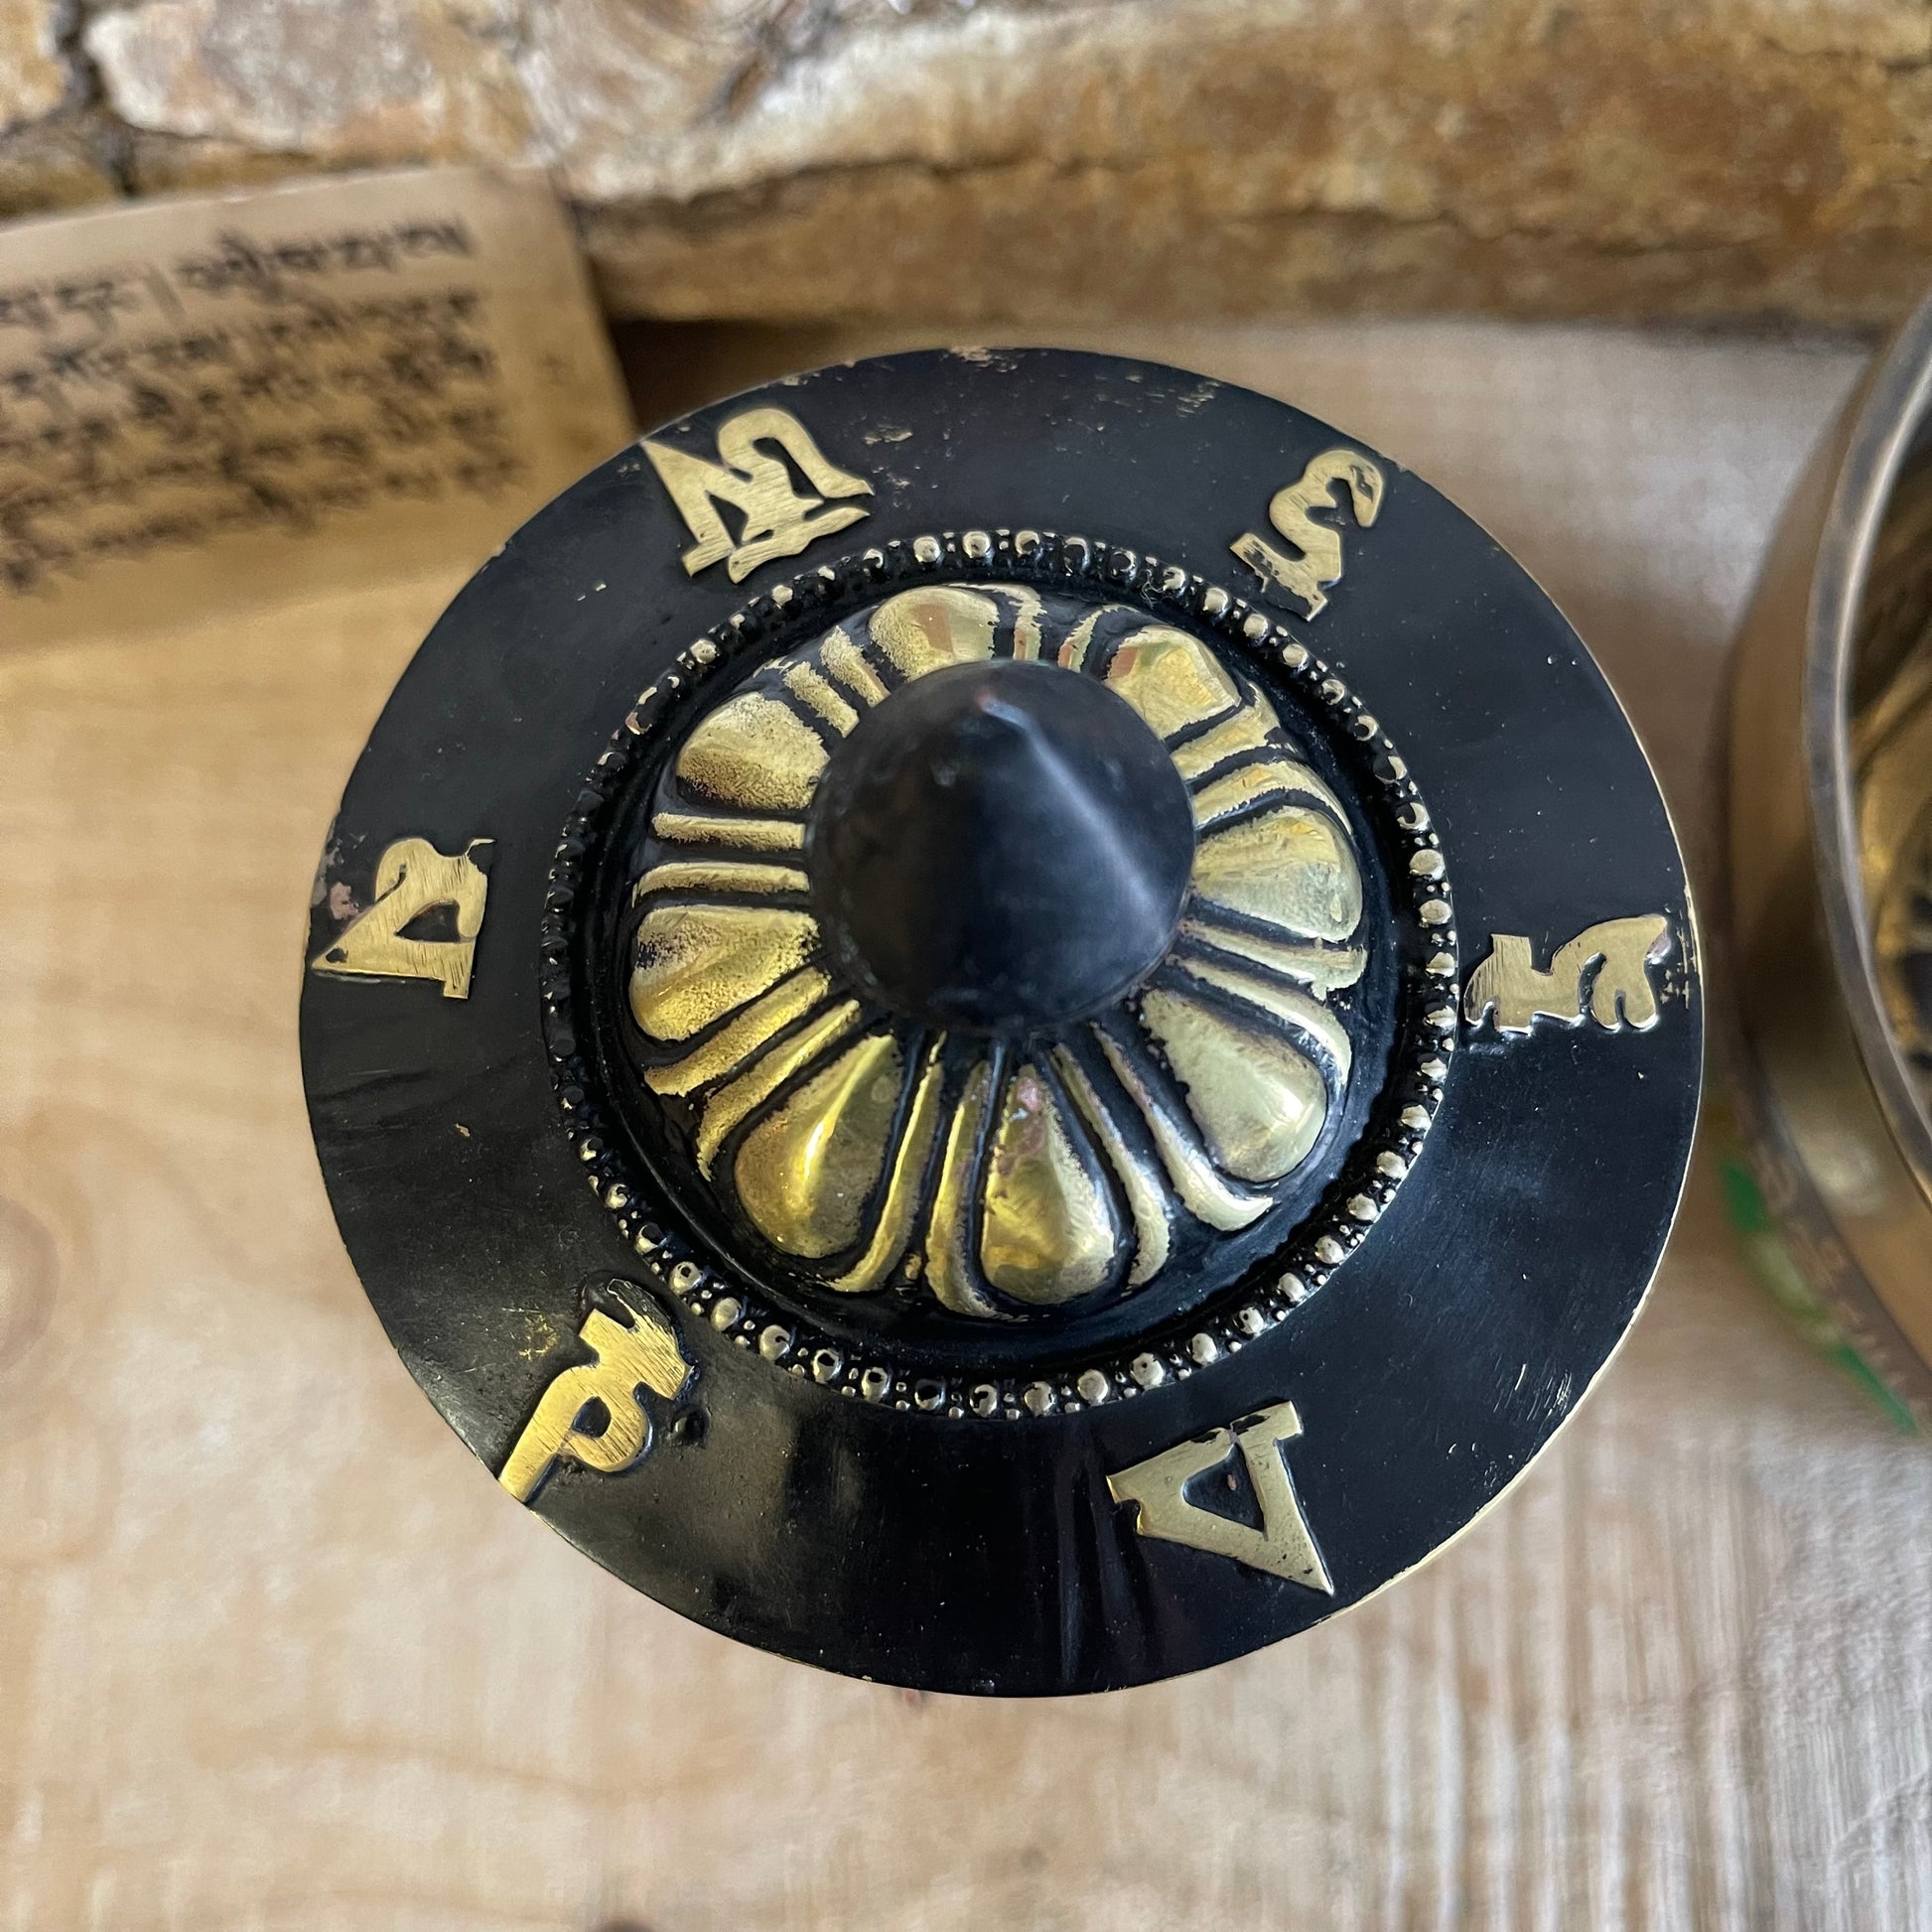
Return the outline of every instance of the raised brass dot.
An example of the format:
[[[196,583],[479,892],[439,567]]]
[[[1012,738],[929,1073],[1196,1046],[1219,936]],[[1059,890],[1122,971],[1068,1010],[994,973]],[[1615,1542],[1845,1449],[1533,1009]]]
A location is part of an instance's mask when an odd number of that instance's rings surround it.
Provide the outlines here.
[[[920,563],[928,565],[938,563],[943,553],[943,547],[937,538],[930,535],[922,535],[914,539],[912,547],[915,559]]]
[[[1441,927],[1449,924],[1452,915],[1450,904],[1440,898],[1432,898],[1423,902],[1418,912],[1424,926]]]
[[[1097,1406],[1105,1402],[1113,1391],[1107,1376],[1097,1369],[1089,1368],[1079,1376],[1076,1386],[1081,1399],[1091,1406]]]
[[[1028,1411],[1035,1416],[1042,1416],[1052,1411],[1056,1405],[1056,1396],[1051,1386],[1044,1382],[1035,1382],[1029,1385],[1023,1393],[1023,1402]]]
[[[1196,1364],[1204,1366],[1216,1360],[1221,1352],[1220,1345],[1211,1334],[1201,1330],[1190,1337],[1187,1346],[1188,1355]]]
[[[1130,1373],[1137,1384],[1144,1389],[1153,1389],[1161,1386],[1168,1380],[1168,1372],[1165,1364],[1155,1355],[1145,1352],[1136,1356],[1130,1365]]]
[[[713,1325],[721,1331],[730,1329],[744,1314],[744,1306],[736,1297],[726,1296],[720,1298],[711,1308],[709,1317]]]
[[[1434,880],[1442,877],[1446,869],[1442,853],[1432,848],[1425,848],[1412,855],[1409,871],[1418,878]]]

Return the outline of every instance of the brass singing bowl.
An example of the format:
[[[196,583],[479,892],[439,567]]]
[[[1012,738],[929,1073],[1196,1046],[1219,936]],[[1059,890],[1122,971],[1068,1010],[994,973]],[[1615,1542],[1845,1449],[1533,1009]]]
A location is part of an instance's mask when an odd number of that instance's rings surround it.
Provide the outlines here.
[[[1873,761],[1862,731],[1895,670],[1900,595],[1924,607],[1932,575],[1932,303],[1925,301],[1877,359],[1811,463],[1780,522],[1738,639],[1729,709],[1725,897],[1735,1008],[1731,1040],[1735,1094],[1758,1176],[1787,1245],[1858,1350],[1924,1427],[1932,1425],[1932,1127],[1924,1089],[1896,1031],[1897,988],[1888,1014],[1876,893],[1932,797],[1932,759],[1920,784],[1904,783],[1913,759]],[[1909,641],[1924,657],[1926,607]]]

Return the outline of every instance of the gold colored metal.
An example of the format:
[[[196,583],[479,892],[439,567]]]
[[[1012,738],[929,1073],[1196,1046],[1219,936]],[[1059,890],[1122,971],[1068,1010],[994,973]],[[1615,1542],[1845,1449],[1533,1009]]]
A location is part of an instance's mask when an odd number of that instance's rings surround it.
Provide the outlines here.
[[[1341,531],[1331,525],[1314,521],[1312,511],[1340,508],[1332,490],[1337,483],[1345,488],[1357,525],[1365,529],[1375,522],[1386,486],[1380,468],[1358,452],[1339,447],[1312,458],[1299,481],[1278,491],[1270,503],[1269,518],[1280,535],[1298,547],[1302,555],[1292,558],[1250,531],[1230,545],[1234,555],[1260,576],[1307,602],[1307,618],[1311,620],[1326,607],[1325,589],[1344,574]]]
[[[1329,1595],[1334,1587],[1305,1517],[1285,1460],[1285,1448],[1303,1433],[1295,1404],[1285,1400],[1241,1422],[1185,1442],[1108,1477],[1108,1490],[1116,1503],[1134,1505],[1139,1535],[1170,1541],[1219,1556]],[[1188,1485],[1225,1467],[1238,1449],[1263,1516],[1258,1528],[1208,1509],[1188,1498]]]
[[[953,664],[988,660],[992,655],[1000,612],[992,597],[956,586],[931,586],[902,592],[884,603],[872,616],[870,628],[873,639],[902,676],[910,680]]]
[[[636,962],[629,981],[629,1005],[637,1025],[652,1038],[673,1041],[689,1038],[765,992],[805,964],[819,937],[816,921],[807,913],[752,904],[697,904],[653,906],[638,928]]]
[[[375,900],[310,963],[312,970],[326,975],[422,979],[441,984],[445,998],[463,999],[469,996],[477,941],[485,909],[487,879],[471,856],[491,843],[488,839],[472,840],[460,855],[442,855],[425,839],[412,837],[392,842],[381,854],[375,871]],[[452,908],[457,936],[453,940],[403,937],[406,928],[421,915],[444,907]]]
[[[1476,1029],[1492,1014],[1497,1033],[1527,1035],[1541,1017],[1574,1029],[1587,1017],[1606,1030],[1648,1031],[1660,1017],[1648,969],[1668,957],[1673,945],[1668,920],[1663,914],[1642,914],[1593,924],[1558,949],[1547,972],[1537,968],[1530,939],[1516,934],[1492,934],[1491,951],[1469,976],[1463,1001],[1464,1019]],[[1599,970],[1586,992],[1587,975],[1600,963]]]
[[[1233,710],[1240,704],[1241,694],[1221,664],[1200,642],[1188,634],[1162,625],[1149,625],[1118,645],[1107,667],[1106,682],[1136,710],[1154,733],[1165,740]]]
[[[1181,1213],[1223,1233],[1249,1226],[1273,1205],[1272,1187],[1311,1151],[1349,1073],[1349,1036],[1321,1000],[1363,976],[1362,881],[1343,806],[1281,737],[1273,706],[1195,637],[1115,604],[1087,611],[1050,636],[1039,595],[1021,585],[930,584],[890,597],[858,627],[835,626],[719,707],[692,732],[677,760],[677,782],[718,809],[659,810],[652,829],[690,854],[661,859],[633,888],[644,909],[631,985],[632,1015],[653,1039],[697,1042],[670,1064],[640,1069],[653,1092],[703,1098],[691,1142],[696,1165],[777,1251],[811,1262],[863,1249],[827,1287],[842,1293],[873,1293],[898,1269],[922,1270],[940,1305],[983,1317],[1089,1295],[1118,1276],[1132,1218],[1128,1287],[1145,1285],[1169,1262]],[[816,920],[770,898],[809,893],[803,818],[835,741],[902,684],[950,665],[986,660],[1010,641],[1014,654],[1099,677],[1136,710],[1197,789],[1194,894],[1169,959],[1170,987],[1121,1006],[1118,1021],[1160,1047],[1185,1098],[1153,1083],[1125,1034],[1094,1033],[1154,1146],[1148,1155],[1111,1115],[1125,1103],[1110,1082],[1103,1092],[1061,1041],[1040,1045],[1047,1058],[996,1079],[989,1061],[970,1073],[947,1121],[938,1045],[927,1041],[910,1096],[903,1089],[916,1036],[902,1021],[846,1043],[868,1012],[823,957]],[[713,1175],[725,1145],[745,1129],[727,1174]],[[1199,996],[1173,987],[1175,970],[1191,977]]]
[[[1109,1161],[1126,1194],[1135,1225],[1136,1256],[1128,1277],[1129,1287],[1139,1287],[1154,1277],[1167,1262],[1171,1248],[1172,1222],[1158,1174],[1129,1148],[1080,1064],[1063,1045],[1053,1049],[1053,1066],[1072,1096],[1082,1118]]]
[[[1272,1182],[1290,1172],[1311,1150],[1327,1118],[1328,1088],[1321,1069],[1297,1046],[1254,1028],[1237,1026],[1213,1009],[1162,988],[1143,996],[1143,1021],[1163,1048],[1218,1167],[1241,1181]]]
[[[810,881],[799,869],[749,861],[690,861],[663,862],[639,879],[633,889],[633,903],[657,894],[740,894],[756,896],[801,895],[808,891]]]
[[[850,734],[858,722],[859,714],[824,676],[807,664],[798,663],[785,670],[781,680],[785,688],[842,737]]]
[[[762,851],[793,852],[803,850],[803,824],[794,820],[728,816],[719,814],[666,811],[658,811],[651,821],[654,835],[678,843],[701,843]]]
[[[927,1283],[941,1305],[959,1313],[990,1315],[998,1311],[974,1282],[970,1258],[973,1212],[973,1186],[978,1152],[991,1100],[992,1067],[983,1059],[974,1068],[954,1112],[943,1154],[927,1230],[925,1269]]]
[[[1324,1005],[1298,989],[1286,987],[1238,967],[1195,955],[1178,962],[1190,978],[1263,1009],[1315,1046],[1326,1061],[1337,1085],[1347,1081],[1353,1053],[1344,1028]]]
[[[850,1247],[860,1235],[866,1208],[882,1175],[902,1088],[903,1066],[897,1041],[890,1033],[861,1038],[753,1128],[742,1143],[732,1171],[739,1199],[755,1225],[780,1252],[818,1260]]]
[[[709,1178],[721,1148],[732,1132],[830,1044],[857,1024],[860,1011],[857,1001],[847,1001],[811,1022],[797,1034],[775,1045],[746,1071],[714,1093],[700,1115],[694,1150],[700,1173]]]
[[[847,1273],[829,1285],[840,1293],[866,1293],[878,1288],[907,1249],[920,1203],[922,1185],[938,1124],[943,1081],[941,1058],[944,1036],[940,1035],[928,1048],[871,1241],[858,1262]]]
[[[1320,996],[1356,983],[1366,969],[1367,953],[1362,946],[1341,947],[1312,942],[1281,941],[1199,918],[1184,918],[1179,929],[1180,937],[1240,956],[1268,970],[1297,979]]]
[[[830,632],[821,648],[821,656],[828,672],[854,697],[869,707],[875,707],[884,702],[890,693],[861,650],[840,627]]]
[[[566,1458],[607,1474],[619,1473],[639,1461],[649,1443],[650,1425],[638,1394],[646,1386],[668,1401],[677,1399],[695,1374],[670,1323],[647,1302],[637,1309],[625,1308],[633,1318],[630,1327],[595,1309],[580,1327],[580,1339],[593,1350],[595,1361],[563,1370],[547,1386],[498,1474],[500,1484],[521,1503],[531,1502],[557,1460]],[[599,1430],[584,1429],[585,1411],[595,1401],[602,1405],[607,1419]]]
[[[750,1005],[681,1060],[645,1072],[646,1085],[661,1095],[685,1096],[735,1071],[779,1033],[814,1009],[830,990],[830,980],[821,970],[807,969],[794,974]]]
[[[1272,706],[1257,693],[1239,713],[1180,745],[1170,750],[1176,770],[1190,785],[1228,759],[1271,748],[1270,736],[1280,725]]]
[[[1326,813],[1290,804],[1207,834],[1197,848],[1193,876],[1195,891],[1210,903],[1275,924],[1301,936],[1338,942],[1352,936],[1362,916],[1361,877],[1346,834]]]
[[[830,507],[824,499],[872,495],[872,484],[830,464],[801,423],[789,411],[763,406],[730,417],[718,431],[716,463],[646,438],[641,445],[695,540],[681,558],[691,576],[724,559],[735,584],[767,560],[798,554],[815,541],[862,520],[869,511],[849,502]],[[784,462],[759,445],[776,445],[820,494],[812,497],[798,493]],[[719,512],[720,503],[734,508],[743,520],[735,541]]]
[[[757,812],[802,811],[809,805],[828,759],[824,745],[808,725],[779,700],[754,692],[735,696],[705,718],[693,732],[677,759],[676,775],[685,786],[710,801]]]
[[[1286,759],[1280,759],[1241,766],[1193,792],[1191,801],[1196,827],[1203,831],[1269,798],[1311,799],[1323,804],[1345,824],[1345,815],[1330,789],[1305,764]]]
[[[1189,1213],[1205,1224],[1226,1233],[1248,1226],[1272,1204],[1269,1196],[1230,1187],[1215,1171],[1212,1163],[1158,1097],[1120,1046],[1099,1027],[1093,1033],[1114,1073],[1142,1115],[1177,1197]]]
[[[1034,1065],[1023,1065],[1007,1085],[981,1190],[982,1216],[979,1259],[988,1282],[1014,1300],[1049,1307],[1093,1292],[1108,1278],[1121,1233],[1103,1177],[1075,1145],[1054,1095]]]

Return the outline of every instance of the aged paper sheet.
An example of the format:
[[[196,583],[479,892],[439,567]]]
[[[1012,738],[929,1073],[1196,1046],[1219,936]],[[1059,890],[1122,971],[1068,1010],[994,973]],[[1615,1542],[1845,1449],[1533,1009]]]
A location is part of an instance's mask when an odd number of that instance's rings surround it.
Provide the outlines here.
[[[623,440],[628,413],[566,219],[538,180],[450,171],[394,173],[232,196],[193,198],[22,224],[0,231],[0,646],[82,636],[123,625],[188,621],[413,573],[441,574],[455,587],[487,545]]]

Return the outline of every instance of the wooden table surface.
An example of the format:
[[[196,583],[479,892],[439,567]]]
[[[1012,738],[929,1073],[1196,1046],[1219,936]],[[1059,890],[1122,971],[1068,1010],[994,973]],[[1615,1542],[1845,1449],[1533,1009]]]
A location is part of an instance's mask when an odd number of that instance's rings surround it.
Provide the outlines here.
[[[1346,1932],[1359,1928],[1914,1928],[1932,1919],[1932,1447],[1894,1433],[1863,1394],[1798,1344],[1734,1259],[1706,1157],[1649,1308],[1590,1403],[1513,1493],[1428,1570],[1308,1637],[1191,1680],[1091,1700],[1032,1705],[929,1699],[828,1677],[732,1645],[627,1592],[511,1505],[448,1432],[390,1353],[336,1238],[305,1126],[294,1036],[303,914],[315,861],[349,759],[450,582],[360,590],[284,619],[0,654],[0,1931],[230,1932],[857,1928]],[[1418,325],[1110,338],[1284,393],[1424,472],[1521,555],[1580,624],[1640,722],[1694,849],[1703,845],[1708,741],[1725,640],[1776,505],[1860,364],[1851,348]],[[641,345],[645,391],[684,382],[661,338]],[[786,344],[735,346],[749,373]]]

